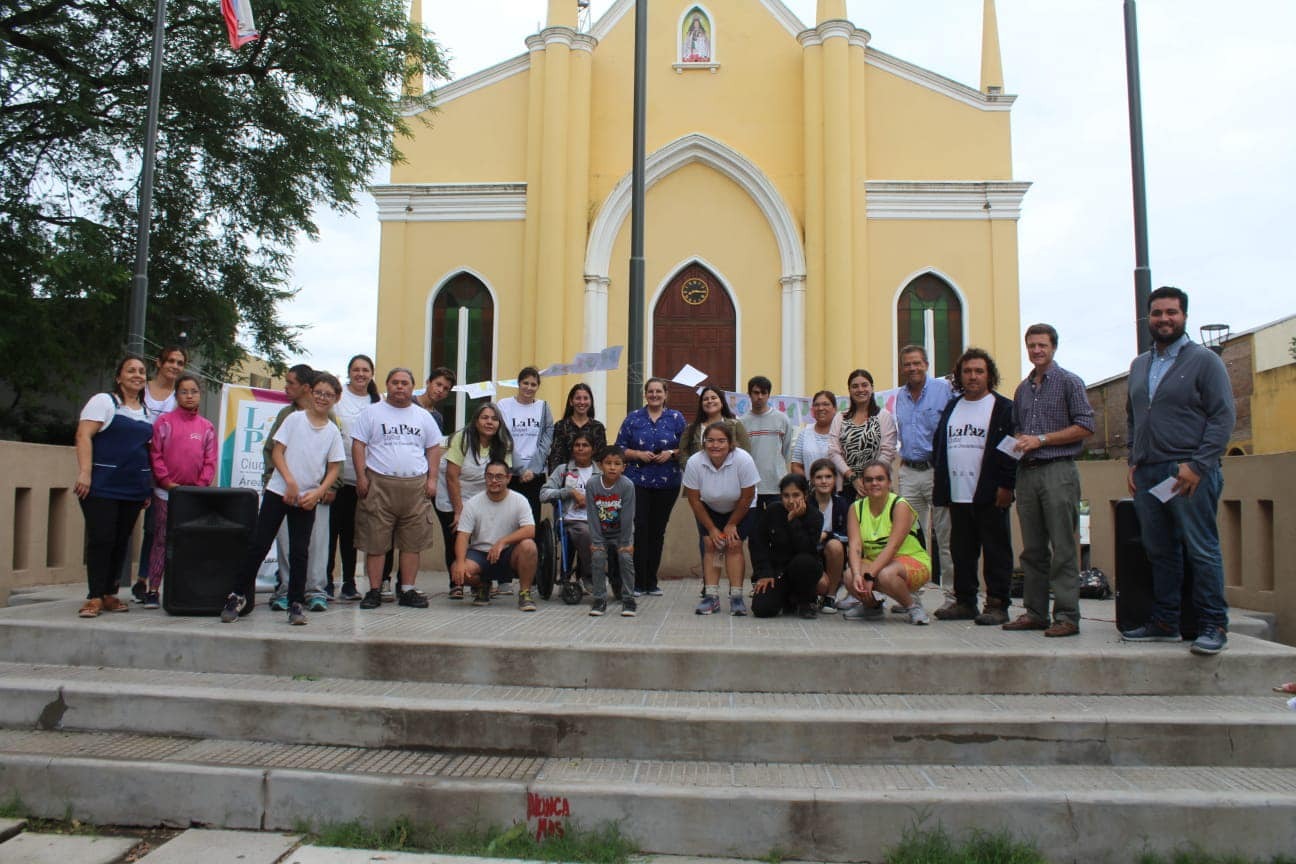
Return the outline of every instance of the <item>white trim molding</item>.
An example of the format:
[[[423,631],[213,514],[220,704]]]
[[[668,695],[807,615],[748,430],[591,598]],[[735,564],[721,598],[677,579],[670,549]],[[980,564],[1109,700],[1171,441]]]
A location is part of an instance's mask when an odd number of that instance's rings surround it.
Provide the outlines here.
[[[530,53],[524,53],[449,83],[433,90],[431,94],[434,106],[442,106],[459,98],[530,69]],[[421,107],[408,107],[402,110],[403,116],[414,116],[428,109]]]
[[[593,25],[590,30],[591,35],[600,41],[606,37],[616,25],[634,6],[634,0],[617,0]],[[780,0],[759,0],[760,3],[791,36],[796,37],[806,26],[797,15]]]
[[[800,230],[789,208],[777,189],[763,172],[738,151],[706,135],[693,133],[675,140],[648,156],[645,167],[645,187],[649,189],[666,176],[692,163],[702,163],[729,178],[748,194],[766,218],[775,237],[782,265],[781,277],[805,276],[806,265]],[[617,184],[599,209],[590,230],[585,269],[586,275],[608,276],[613,243],[629,213],[631,202],[631,176],[627,172]]]
[[[462,184],[386,184],[371,186],[369,190],[377,204],[379,222],[519,221],[525,219],[527,190],[526,183],[466,183]]]
[[[1010,111],[1016,99],[1015,95],[994,94],[988,95],[978,90],[870,47],[865,55],[868,65],[890,73],[935,92],[982,111]]]
[[[715,17],[708,7],[701,3],[693,2],[686,5],[677,23],[675,35],[676,43],[676,63],[672,65],[678,73],[690,68],[712,68],[712,72],[719,67],[717,51],[716,24]],[[704,62],[687,63],[683,59],[683,27],[688,15],[697,8],[706,18],[711,29],[710,36],[710,61]]]
[[[608,288],[611,280],[604,276],[585,276],[583,338],[584,352],[601,352],[607,345]],[[598,371],[585,376],[595,395],[595,410],[600,416],[607,417],[607,371]]]
[[[898,351],[901,346],[898,343],[898,317],[897,312],[898,302],[904,290],[917,278],[926,274],[930,274],[940,279],[950,286],[961,306],[962,330],[962,340],[964,349],[969,348],[970,309],[965,293],[954,279],[935,267],[923,267],[911,273],[902,280],[893,295],[889,310],[891,327],[892,367],[890,380],[899,380],[899,364]],[[950,370],[941,370],[929,369],[929,374],[939,378]]]
[[[1020,220],[1023,200],[1032,183],[1021,181],[878,181],[866,182],[867,202],[867,218],[871,220]]]

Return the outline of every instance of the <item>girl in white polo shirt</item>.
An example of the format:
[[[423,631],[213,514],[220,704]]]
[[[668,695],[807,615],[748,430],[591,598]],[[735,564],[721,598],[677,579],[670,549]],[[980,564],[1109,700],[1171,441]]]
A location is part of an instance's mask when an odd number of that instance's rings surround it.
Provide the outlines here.
[[[690,456],[683,472],[684,494],[695,516],[704,545],[704,596],[694,611],[700,615],[712,614],[720,610],[719,581],[722,568],[728,576],[731,614],[739,617],[748,613],[741,586],[746,562],[743,556],[744,520],[755,499],[760,473],[751,455],[735,446],[734,431],[722,422],[714,422],[706,428],[703,438],[703,450]]]

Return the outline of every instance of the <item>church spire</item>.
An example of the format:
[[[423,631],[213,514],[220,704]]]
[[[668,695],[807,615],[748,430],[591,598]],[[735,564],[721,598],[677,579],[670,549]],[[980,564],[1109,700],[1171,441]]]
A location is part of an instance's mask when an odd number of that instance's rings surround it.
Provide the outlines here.
[[[846,0],[818,0],[817,9],[816,24],[820,24],[830,20],[843,20],[847,19],[846,5]]]
[[[990,95],[1002,94],[1004,87],[1004,83],[995,2],[991,0],[984,0],[983,17],[981,71],[981,92]]]
[[[416,71],[408,80],[405,87],[406,96],[413,98],[424,95],[425,80],[421,63],[411,54],[410,59],[411,64],[415,66]],[[411,26],[422,27],[422,0],[411,0],[409,19]]]
[[[578,21],[578,8],[576,0],[549,0],[548,6],[547,27],[564,27],[576,29]]]

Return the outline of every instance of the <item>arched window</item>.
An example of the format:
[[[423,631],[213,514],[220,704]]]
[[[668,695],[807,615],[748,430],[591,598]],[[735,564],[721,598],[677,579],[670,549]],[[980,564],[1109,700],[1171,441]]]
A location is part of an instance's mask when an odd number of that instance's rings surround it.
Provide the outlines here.
[[[963,310],[957,294],[946,281],[931,273],[924,273],[909,283],[901,293],[897,305],[897,339],[896,352],[906,345],[913,344],[924,346],[929,356],[931,374],[938,376],[947,374],[963,351]]]
[[[442,284],[433,300],[430,339],[430,359],[432,368],[442,366],[455,370],[458,382],[465,384],[489,380],[494,377],[493,362],[494,308],[490,292],[479,279],[468,273],[459,273]],[[452,393],[439,407],[451,430],[461,428],[466,418],[481,400],[467,400],[463,393]],[[461,333],[468,337],[461,342]]]
[[[680,31],[679,64],[714,64],[714,31],[711,17],[701,5],[693,5],[685,12],[681,19]]]

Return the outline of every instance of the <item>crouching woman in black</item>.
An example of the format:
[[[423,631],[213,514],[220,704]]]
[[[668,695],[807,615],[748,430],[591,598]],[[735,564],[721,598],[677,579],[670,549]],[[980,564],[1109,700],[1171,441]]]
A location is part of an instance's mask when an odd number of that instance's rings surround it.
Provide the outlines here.
[[[787,474],[780,482],[780,499],[767,507],[749,541],[754,573],[754,595],[751,609],[755,617],[772,617],[795,610],[801,618],[816,618],[817,586],[823,571],[818,549],[823,520],[803,474]]]

